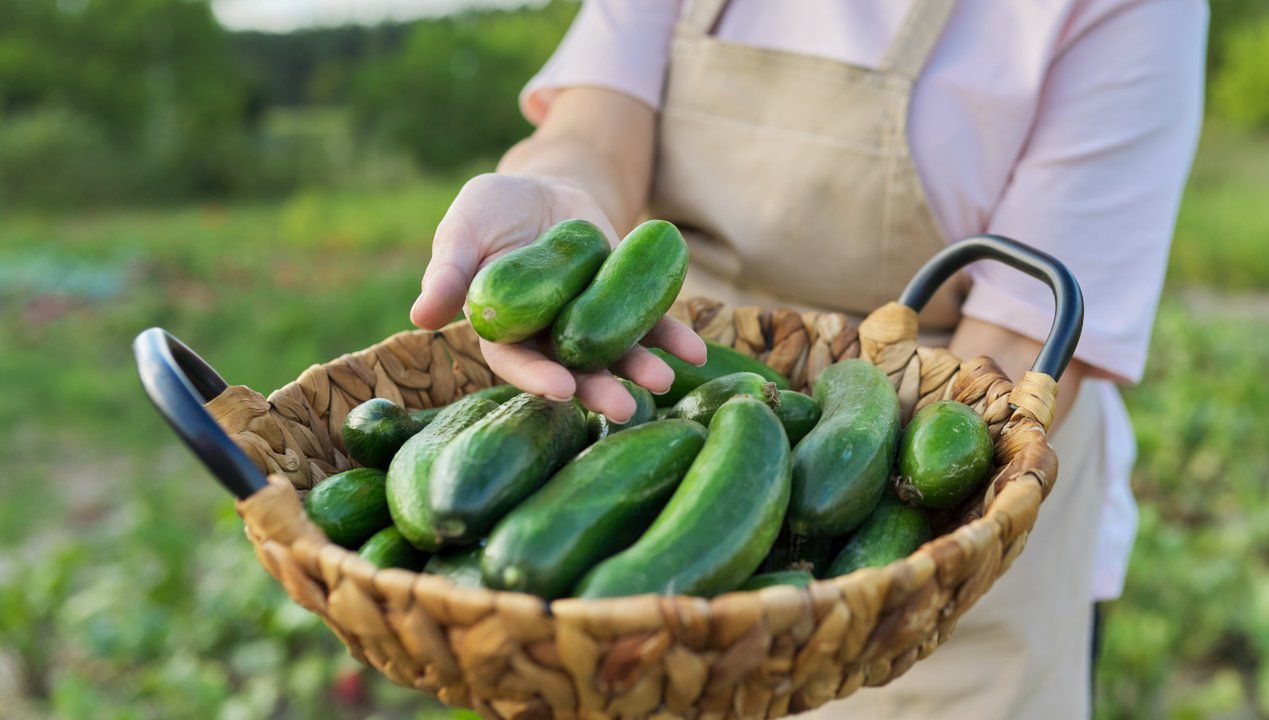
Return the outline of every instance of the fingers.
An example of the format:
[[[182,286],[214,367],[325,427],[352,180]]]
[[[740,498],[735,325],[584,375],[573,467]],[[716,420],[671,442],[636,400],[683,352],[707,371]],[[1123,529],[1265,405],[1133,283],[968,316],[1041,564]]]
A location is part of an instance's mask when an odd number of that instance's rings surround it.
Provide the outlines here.
[[[669,390],[674,380],[674,372],[665,362],[640,345],[636,345],[614,364],[613,369],[618,375],[624,377],[656,394],[663,394]]]
[[[505,344],[488,342],[482,339],[480,345],[483,356],[490,369],[507,382],[525,391],[559,401],[571,398],[578,390],[578,384],[571,372],[536,349],[525,344]]]
[[[443,326],[457,316],[467,296],[467,288],[480,262],[481,239],[476,236],[455,203],[436,228],[436,236],[432,243],[432,259],[423,275],[421,291],[410,310],[410,321],[422,328],[434,330]]]
[[[699,366],[705,364],[707,357],[706,346],[704,342],[691,328],[667,315],[662,317],[640,343],[645,346],[660,348],[693,365]]]
[[[636,404],[632,395],[611,373],[605,370],[595,373],[580,373],[576,375],[577,383],[577,396],[584,406],[593,411],[604,415],[610,420],[616,423],[626,422],[632,417],[636,409]]]

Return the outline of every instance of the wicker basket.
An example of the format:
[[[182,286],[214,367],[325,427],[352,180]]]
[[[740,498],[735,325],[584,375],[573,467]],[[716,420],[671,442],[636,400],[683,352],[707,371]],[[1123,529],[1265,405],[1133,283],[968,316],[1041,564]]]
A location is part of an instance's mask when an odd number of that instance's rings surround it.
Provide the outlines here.
[[[1057,459],[1044,435],[1053,415],[1057,371],[1027,373],[1016,386],[987,357],[961,361],[946,350],[918,346],[916,302],[886,304],[856,328],[841,314],[725,306],[705,298],[677,303],[672,313],[707,338],[760,357],[803,390],[831,363],[858,355],[884,369],[899,391],[905,418],[927,403],[950,397],[968,404],[986,419],[995,442],[996,471],[982,498],[943,521],[948,531],[902,561],[799,588],[785,586],[707,598],[643,596],[602,600],[544,600],[525,594],[456,588],[442,578],[395,569],[381,570],[331,542],[307,519],[298,498],[327,475],[351,467],[338,432],[348,410],[373,397],[385,397],[412,409],[440,405],[499,381],[482,362],[475,333],[462,321],[435,332],[403,332],[360,352],[312,368],[267,398],[243,386],[229,387],[185,348],[164,335],[172,364],[149,357],[145,333],[137,344],[143,379],[165,415],[222,479],[240,474],[238,508],[261,563],[300,605],[320,615],[358,660],[378,669],[395,682],[434,694],[447,704],[474,708],[489,717],[781,717],[894,679],[948,638],[960,617],[1016,559],[1056,476]],[[174,410],[167,376],[156,369],[183,369],[185,389],[209,400],[205,408],[246,455],[209,457],[214,426],[191,427],[193,409]],[[250,478],[256,467],[268,473],[268,484]]]

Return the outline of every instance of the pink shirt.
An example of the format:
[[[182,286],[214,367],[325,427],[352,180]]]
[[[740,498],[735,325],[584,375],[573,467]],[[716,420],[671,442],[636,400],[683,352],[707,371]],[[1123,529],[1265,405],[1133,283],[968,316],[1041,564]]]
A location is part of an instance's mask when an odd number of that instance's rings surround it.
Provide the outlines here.
[[[987,231],[1013,237],[1057,256],[1074,272],[1086,295],[1086,321],[1076,356],[1107,378],[1132,382],[1141,378],[1179,202],[1200,127],[1207,11],[1203,0],[960,0],[914,90],[908,140],[933,211],[949,240]],[[546,117],[555,89],[599,85],[659,106],[671,35],[681,7],[680,0],[587,0],[554,55],[520,97],[525,116],[535,123]],[[913,0],[732,0],[715,31],[724,40],[826,57],[875,68]],[[1096,591],[1100,598],[1118,595],[1135,528],[1135,511],[1126,481],[1135,451],[1121,401],[1111,383],[1103,382],[1107,424],[1108,489]],[[971,269],[974,284],[962,312],[1037,339],[1045,338],[1052,318],[1052,297],[1041,283],[998,264],[983,263]]]

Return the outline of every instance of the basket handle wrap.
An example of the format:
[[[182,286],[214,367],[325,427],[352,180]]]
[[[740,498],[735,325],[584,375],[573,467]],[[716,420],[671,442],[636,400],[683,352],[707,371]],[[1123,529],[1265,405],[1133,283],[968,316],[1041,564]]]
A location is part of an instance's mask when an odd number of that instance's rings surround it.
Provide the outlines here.
[[[144,331],[134,340],[133,349],[142,385],[157,410],[185,443],[227,489],[240,499],[245,499],[267,485],[265,476],[233,441],[205,409],[203,403],[220,395],[228,386],[224,379],[205,361],[180,341],[161,328],[154,327]]]
[[[988,259],[996,260],[1045,282],[1052,290],[1055,301],[1055,317],[1049,333],[1032,367],[1032,371],[1046,375],[1055,380],[1059,379],[1069,363],[1081,334],[1084,314],[1082,291],[1071,272],[1053,256],[1003,236],[984,234],[970,237],[950,245],[935,255],[917,272],[898,299],[898,303],[919,312],[938,288],[956,272],[972,262]]]

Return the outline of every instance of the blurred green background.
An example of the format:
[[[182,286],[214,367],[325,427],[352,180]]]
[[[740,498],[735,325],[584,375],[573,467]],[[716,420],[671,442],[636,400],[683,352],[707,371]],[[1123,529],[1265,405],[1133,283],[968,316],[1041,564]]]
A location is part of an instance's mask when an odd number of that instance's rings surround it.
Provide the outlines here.
[[[199,349],[228,379],[268,392],[295,377],[308,365],[362,348],[405,326],[433,229],[464,178],[490,168],[498,152],[529,131],[513,102],[518,89],[549,55],[578,6],[562,1],[396,22],[274,33],[227,31],[206,3],[179,0],[0,0],[0,452],[0,718],[407,718],[443,715],[438,705],[360,670],[316,619],[292,604],[256,563],[228,499],[163,426],[137,387],[128,343],[138,330],[161,324]],[[1269,718],[1269,389],[1269,5],[1261,0],[1213,0],[1207,126],[1182,210],[1146,381],[1127,392],[1142,454],[1133,482],[1141,504],[1141,527],[1125,597],[1107,607],[1105,650],[1098,672],[1098,718]]]

